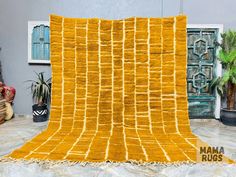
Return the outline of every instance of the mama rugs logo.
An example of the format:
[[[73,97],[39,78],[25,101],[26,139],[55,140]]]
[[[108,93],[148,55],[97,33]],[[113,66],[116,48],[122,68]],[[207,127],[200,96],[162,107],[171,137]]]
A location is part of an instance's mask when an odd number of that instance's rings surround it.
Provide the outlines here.
[[[197,146],[198,149],[197,154],[197,161],[200,162],[228,162],[228,159],[224,157],[225,151],[224,147],[220,146],[210,146],[200,141],[198,141]]]
[[[213,147],[207,146],[209,147],[200,147],[200,152],[199,152],[201,155],[201,161],[204,162],[219,162],[223,161],[224,148],[222,147]]]

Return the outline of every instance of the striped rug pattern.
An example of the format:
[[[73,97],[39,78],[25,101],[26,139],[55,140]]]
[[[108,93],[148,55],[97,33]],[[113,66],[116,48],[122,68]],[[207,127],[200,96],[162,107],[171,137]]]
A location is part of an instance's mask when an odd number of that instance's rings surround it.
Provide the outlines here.
[[[52,15],[50,19],[52,83],[52,97],[50,121],[47,129],[10,155],[13,158],[48,160],[65,160],[79,162],[103,162],[107,161],[118,162],[134,161],[139,162],[197,162],[197,145],[198,139],[190,130],[188,111],[186,85],[186,16],[181,16],[166,18],[130,18],[122,20],[116,20],[68,18]]]

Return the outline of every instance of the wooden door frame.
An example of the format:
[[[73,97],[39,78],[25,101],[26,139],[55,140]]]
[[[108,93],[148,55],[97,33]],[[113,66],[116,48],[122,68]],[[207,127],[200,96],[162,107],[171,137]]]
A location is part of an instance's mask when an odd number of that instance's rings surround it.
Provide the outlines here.
[[[203,28],[214,29],[218,29],[217,40],[219,43],[221,40],[222,39],[220,34],[223,33],[223,24],[189,24],[188,23],[187,28]],[[215,108],[214,115],[216,119],[220,119],[221,102],[221,98],[219,94],[218,94],[216,90],[215,91],[216,98],[215,103]],[[216,69],[215,71],[216,77],[222,76],[222,66],[219,60],[216,60]],[[220,49],[218,48],[217,47],[216,54],[217,56],[218,54]]]

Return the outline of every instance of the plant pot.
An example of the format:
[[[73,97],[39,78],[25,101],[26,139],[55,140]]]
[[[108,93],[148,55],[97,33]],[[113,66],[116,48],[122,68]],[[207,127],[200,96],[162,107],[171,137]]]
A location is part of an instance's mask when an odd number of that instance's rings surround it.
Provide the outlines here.
[[[223,108],[225,109],[221,109],[221,120],[223,124],[232,126],[236,126],[236,110],[230,110]]]
[[[42,105],[41,105],[36,104],[32,106],[33,114],[33,121],[36,122],[43,122],[48,120],[48,111],[47,106],[46,104]]]

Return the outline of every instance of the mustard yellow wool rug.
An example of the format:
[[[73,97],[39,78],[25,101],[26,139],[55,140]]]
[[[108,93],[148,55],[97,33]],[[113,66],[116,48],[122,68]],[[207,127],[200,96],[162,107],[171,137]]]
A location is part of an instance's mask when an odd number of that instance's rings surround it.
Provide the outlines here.
[[[166,18],[130,18],[122,20],[67,18],[52,15],[50,19],[52,83],[52,97],[50,121],[47,129],[20,148],[12,152],[8,157],[16,159],[57,160],[65,160],[77,162],[130,162],[128,161],[165,163],[172,162],[197,162],[199,145],[203,147],[208,145],[199,140],[190,130],[187,101],[186,80],[186,16],[181,16]],[[233,162],[224,157],[229,162]],[[201,157],[199,152],[200,161]]]

